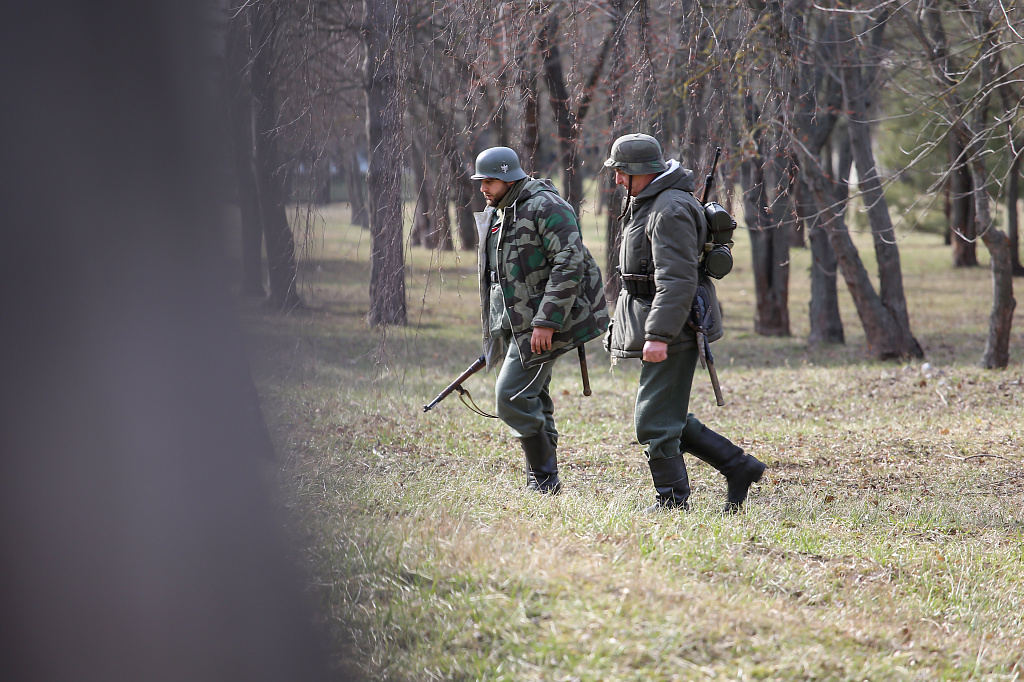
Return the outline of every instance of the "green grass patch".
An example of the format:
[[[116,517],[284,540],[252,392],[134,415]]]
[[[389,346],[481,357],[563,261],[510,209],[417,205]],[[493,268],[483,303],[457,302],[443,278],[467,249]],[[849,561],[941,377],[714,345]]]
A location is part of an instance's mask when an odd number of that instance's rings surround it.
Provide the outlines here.
[[[347,210],[326,208],[302,264],[304,308],[282,319],[251,305],[242,309],[258,384],[281,457],[276,475],[319,616],[333,637],[335,657],[361,669],[368,680],[897,680],[1020,679],[1024,670],[1024,389],[1018,311],[1011,368],[996,373],[979,369],[990,303],[990,274],[984,269],[954,270],[939,237],[910,231],[899,243],[913,328],[931,365],[865,361],[864,338],[848,295],[841,292],[847,346],[810,349],[805,344],[809,253],[793,251],[790,306],[794,337],[769,339],[754,335],[749,243],[738,234],[737,269],[718,287],[725,310],[726,338],[714,347],[727,404],[716,408],[707,376],[697,373],[691,410],[770,465],[740,517],[719,516],[726,483],[709,467],[690,458],[692,512],[643,515],[654,494],[631,421],[638,366],[627,362],[612,368],[597,342],[588,347],[594,396],[583,398],[575,358],[559,360],[553,379],[565,494],[552,498],[527,494],[519,446],[499,422],[474,416],[451,397],[427,415],[421,407],[480,353],[474,254],[407,250],[409,326],[384,331],[366,327],[369,234],[347,223]],[[483,408],[493,407],[493,376],[480,373],[466,384]],[[586,242],[603,264],[603,217],[586,216]],[[858,234],[865,260],[870,260],[870,239]]]

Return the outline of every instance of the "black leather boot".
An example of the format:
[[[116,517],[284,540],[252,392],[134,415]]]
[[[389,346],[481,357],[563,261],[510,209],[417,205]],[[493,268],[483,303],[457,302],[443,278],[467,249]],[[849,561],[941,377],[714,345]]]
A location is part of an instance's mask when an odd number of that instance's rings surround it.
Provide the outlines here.
[[[543,493],[558,494],[561,490],[561,484],[558,474],[557,466],[556,449],[550,434],[542,430],[538,434],[520,439],[527,463],[527,488],[532,491]]]
[[[681,442],[683,449],[709,464],[726,477],[728,486],[727,500],[723,508],[723,513],[737,513],[744,503],[750,486],[761,479],[766,466],[754,457],[745,453],[739,446],[695,420],[690,420],[682,435]]]
[[[648,461],[656,492],[655,504],[648,508],[646,512],[653,512],[665,509],[679,509],[688,510],[688,499],[690,492],[688,476],[682,454],[668,459],[653,459]]]

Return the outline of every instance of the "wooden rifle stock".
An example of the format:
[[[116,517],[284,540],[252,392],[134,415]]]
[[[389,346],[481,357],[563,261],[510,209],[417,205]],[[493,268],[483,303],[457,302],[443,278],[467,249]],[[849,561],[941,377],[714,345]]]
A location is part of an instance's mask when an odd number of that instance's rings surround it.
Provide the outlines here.
[[[592,395],[592,391],[590,385],[588,368],[585,349],[582,344],[576,348],[578,348],[578,352],[583,386],[583,395],[588,397]]]
[[[719,406],[724,406],[725,402],[721,389],[716,369],[715,368],[713,358],[708,358],[707,367],[716,399],[716,404]]]
[[[423,411],[426,412],[430,410],[454,391],[458,391],[461,395],[465,390],[462,385],[467,379],[485,367],[486,363],[484,355],[482,355],[465,370],[452,382],[428,404],[423,406]]]

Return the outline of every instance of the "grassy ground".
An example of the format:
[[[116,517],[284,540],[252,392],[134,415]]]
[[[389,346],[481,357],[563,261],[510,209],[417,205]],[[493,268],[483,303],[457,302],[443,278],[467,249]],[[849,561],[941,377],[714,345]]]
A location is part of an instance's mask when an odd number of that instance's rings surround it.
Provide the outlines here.
[[[409,327],[382,331],[366,327],[369,235],[348,225],[344,209],[328,208],[304,263],[303,292],[308,308],[281,319],[246,307],[253,363],[281,456],[278,477],[320,615],[334,639],[336,658],[370,679],[399,680],[852,680],[1019,679],[1024,676],[1024,380],[1021,311],[1016,316],[1011,368],[995,372],[979,370],[991,297],[987,269],[952,270],[948,251],[935,236],[907,234],[900,244],[913,327],[931,365],[871,362],[863,358],[864,339],[847,293],[842,292],[847,346],[813,350],[805,346],[809,254],[793,251],[791,306],[794,337],[770,340],[752,334],[753,290],[747,238],[738,234],[737,270],[718,287],[726,313],[726,338],[714,346],[727,404],[716,408],[706,374],[696,380],[691,410],[770,465],[740,517],[718,516],[726,485],[712,469],[691,459],[692,512],[643,515],[654,494],[631,424],[638,365],[623,362],[612,370],[598,343],[588,348],[594,397],[583,398],[575,362],[561,360],[553,378],[565,493],[555,498],[527,494],[519,448],[500,423],[472,415],[453,396],[427,415],[420,407],[479,354],[474,255],[409,251]],[[479,374],[467,384],[482,407],[492,408],[493,376]],[[602,236],[590,217],[585,239],[603,264]]]

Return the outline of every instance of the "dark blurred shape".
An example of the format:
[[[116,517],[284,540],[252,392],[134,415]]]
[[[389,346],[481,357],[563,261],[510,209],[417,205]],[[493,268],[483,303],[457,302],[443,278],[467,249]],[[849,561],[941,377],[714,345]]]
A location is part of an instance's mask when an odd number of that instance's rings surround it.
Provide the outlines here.
[[[325,680],[325,667],[260,473],[269,444],[252,401],[251,381],[234,324],[225,284],[217,177],[210,152],[224,147],[210,137],[208,7],[198,2],[57,2],[8,5],[0,29],[0,212],[3,238],[0,249],[0,674],[3,681]]]

